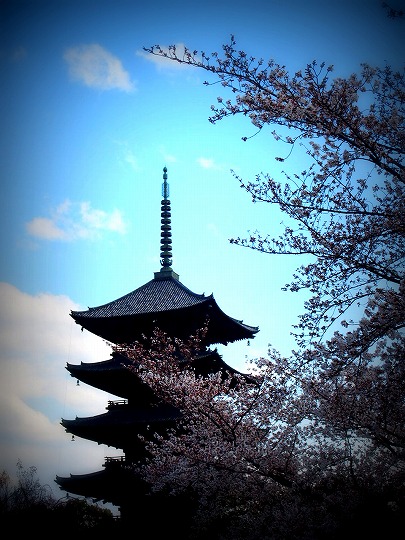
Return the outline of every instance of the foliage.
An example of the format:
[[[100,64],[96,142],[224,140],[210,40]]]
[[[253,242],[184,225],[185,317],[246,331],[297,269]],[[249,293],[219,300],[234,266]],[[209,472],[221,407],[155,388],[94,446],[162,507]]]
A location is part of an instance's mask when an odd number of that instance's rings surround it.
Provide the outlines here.
[[[20,460],[17,463],[17,483],[13,486],[10,476],[6,471],[2,471],[0,478],[0,505],[2,515],[11,512],[15,512],[19,513],[34,507],[50,507],[54,501],[50,486],[42,486],[36,474],[37,468],[32,466],[25,470]]]
[[[405,292],[404,269],[405,244],[404,133],[404,73],[362,65],[360,75],[331,79],[333,68],[314,62],[292,75],[272,59],[266,63],[237,50],[234,38],[223,49],[223,56],[151,46],[148,52],[207,71],[231,93],[230,100],[219,97],[210,119],[213,123],[238,114],[246,115],[260,132],[272,125],[275,140],[288,145],[290,156],[297,146],[305,151],[309,163],[302,172],[285,172],[278,178],[262,173],[249,182],[235,176],[254,201],[278,206],[291,222],[279,238],[257,232],[230,241],[267,254],[302,254],[310,261],[298,268],[286,290],[307,289],[311,294],[295,331],[298,348],[286,359],[270,347],[266,358],[252,360],[253,379],[235,375],[224,378],[219,374],[203,379],[193,372],[193,360],[202,341],[198,334],[185,343],[156,331],[150,342],[134,344],[127,352],[137,360],[134,369],[162,398],[178,407],[184,415],[182,430],[150,444],[155,456],[144,472],[157,489],[197,493],[200,501],[195,538],[215,537],[209,529],[215,523],[216,538],[334,538],[356,528],[373,532],[381,525],[398,524],[404,507],[405,391]],[[364,519],[366,510],[373,509],[367,525]],[[187,362],[178,363],[183,354]]]
[[[100,530],[113,532],[117,528],[111,511],[88,503],[86,500],[66,497],[56,500],[53,495],[50,486],[41,484],[37,476],[37,469],[33,466],[25,469],[19,459],[17,463],[17,483],[13,483],[8,473],[4,470],[0,475],[0,516],[4,528],[9,527],[15,532],[26,532],[27,526],[44,534],[58,534],[58,530],[63,527],[64,533],[77,532],[95,533]]]

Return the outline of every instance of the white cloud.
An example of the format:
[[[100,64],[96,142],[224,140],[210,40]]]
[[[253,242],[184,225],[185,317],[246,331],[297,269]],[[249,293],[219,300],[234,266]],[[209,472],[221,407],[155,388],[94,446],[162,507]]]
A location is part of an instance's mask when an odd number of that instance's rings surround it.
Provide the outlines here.
[[[89,230],[107,230],[121,233],[121,234],[125,233],[126,228],[120,212],[115,208],[110,214],[102,210],[92,209],[89,202],[83,202],[80,204],[82,220]]]
[[[33,219],[27,223],[27,230],[30,235],[40,238],[48,240],[63,240],[67,239],[67,235],[62,229],[58,228],[54,222],[50,218],[38,217]]]
[[[64,496],[54,481],[56,475],[67,476],[71,473],[78,474],[101,470],[105,455],[114,455],[114,451],[96,443],[77,438],[74,444],[60,423],[61,418],[75,418],[104,413],[108,399],[116,398],[84,384],[78,387],[65,368],[67,362],[75,364],[109,359],[110,349],[100,338],[80,329],[69,315],[70,310],[83,309],[67,297],[47,294],[29,295],[6,283],[0,283],[0,339],[1,347],[0,376],[0,471],[6,470],[11,476],[15,476],[17,460],[21,460],[24,467],[36,466],[42,484],[49,483],[56,495]]]
[[[125,154],[124,158],[125,162],[129,164],[134,171],[140,171],[138,161],[135,155],[132,151],[128,149]]]
[[[135,89],[135,84],[131,81],[129,73],[124,69],[120,60],[115,56],[98,44],[90,44],[73,47],[66,50],[64,54],[64,58],[68,64],[70,76],[75,80],[82,82],[87,86],[103,90],[118,89],[129,93]]]
[[[137,157],[126,141],[114,140],[115,144],[119,147],[119,156],[118,158],[120,165],[126,167],[126,165],[130,165],[131,169],[138,172],[140,169]]]
[[[160,146],[159,151],[165,163],[175,163],[177,162],[177,158],[172,154],[168,152],[166,148],[164,146]]]
[[[213,159],[209,158],[202,157],[198,157],[196,161],[202,168],[207,169],[221,170],[221,167],[215,163]]]
[[[120,211],[115,208],[111,213],[98,209],[93,209],[89,202],[84,202],[76,203],[66,200],[51,212],[51,217],[35,217],[26,224],[26,229],[29,235],[38,238],[51,241],[55,240],[70,241],[78,239],[95,239],[100,237],[103,231],[107,231],[121,234],[125,234],[127,226]]]

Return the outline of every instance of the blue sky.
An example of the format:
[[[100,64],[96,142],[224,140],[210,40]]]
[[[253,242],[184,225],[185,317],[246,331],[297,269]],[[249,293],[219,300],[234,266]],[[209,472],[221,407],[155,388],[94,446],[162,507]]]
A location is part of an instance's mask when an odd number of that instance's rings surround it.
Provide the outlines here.
[[[270,257],[228,244],[228,239],[256,229],[277,234],[282,218],[275,208],[251,203],[229,172],[233,169],[246,180],[261,172],[281,172],[274,157],[282,152],[266,130],[244,143],[241,139],[255,131],[245,118],[233,118],[212,126],[207,118],[223,87],[202,85],[207,74],[143,55],[142,46],[180,44],[205,52],[219,51],[234,33],[238,47],[258,57],[273,58],[293,71],[314,60],[335,65],[335,76],[344,76],[358,70],[362,62],[403,67],[404,21],[388,19],[378,0],[284,1],[280,0],[222,1],[196,3],[178,1],[145,3],[117,1],[1,1],[1,44],[0,48],[2,141],[0,156],[2,195],[0,216],[2,257],[0,271],[1,316],[0,411],[0,469],[13,474],[17,460],[37,467],[41,479],[63,495],[53,483],[54,476],[99,471],[106,456],[120,453],[84,440],[72,442],[59,423],[61,418],[101,414],[110,396],[81,384],[79,388],[65,369],[66,362],[77,363],[107,359],[110,351],[102,341],[79,329],[68,313],[109,302],[148,282],[159,269],[160,215],[162,168],[167,165],[172,207],[173,267],[184,284],[197,293],[213,294],[220,307],[229,315],[261,329],[251,345],[237,344],[222,352],[225,360],[242,369],[245,358],[265,354],[269,342],[287,355],[294,345],[289,335],[305,296],[280,291],[301,260]],[[282,166],[290,171],[306,166],[298,152]],[[404,2],[392,0],[391,6],[404,9]]]

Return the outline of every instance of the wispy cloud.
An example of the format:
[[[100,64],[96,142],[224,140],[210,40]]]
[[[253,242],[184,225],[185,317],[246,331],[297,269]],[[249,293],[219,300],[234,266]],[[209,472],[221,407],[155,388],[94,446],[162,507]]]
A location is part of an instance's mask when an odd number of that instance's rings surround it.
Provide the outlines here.
[[[176,156],[169,152],[168,151],[165,146],[160,146],[159,149],[159,151],[165,163],[175,163],[178,161],[177,160]]]
[[[117,146],[119,151],[118,156],[118,161],[121,166],[126,167],[129,165],[131,169],[138,172],[140,169],[138,159],[135,153],[131,148],[128,142],[119,140],[114,140],[114,142]]]
[[[138,161],[134,153],[129,149],[125,152],[124,159],[125,163],[129,164],[131,168],[135,171],[139,171],[139,166]]]
[[[89,239],[91,240],[100,238],[102,232],[110,232],[122,234],[126,233],[127,226],[120,211],[115,209],[111,212],[92,208],[89,202],[80,202],[76,203],[66,200],[52,211],[50,217],[35,217],[26,224],[26,229],[29,235],[40,239],[52,241],[71,241],[79,239]]]
[[[7,49],[3,48],[0,49],[0,60],[4,60],[8,62],[14,63],[18,63],[24,60],[27,56],[27,50],[22,46],[18,46],[11,49]]]
[[[200,157],[195,161],[204,169],[208,169],[221,170],[222,168],[221,166],[215,163],[213,159],[210,158]]]
[[[72,79],[77,80],[83,83],[87,86],[104,90],[116,89],[128,92],[135,90],[135,85],[131,80],[128,72],[124,69],[120,60],[115,56],[98,44],[88,44],[68,48],[64,54],[64,58],[69,67],[69,72]]]

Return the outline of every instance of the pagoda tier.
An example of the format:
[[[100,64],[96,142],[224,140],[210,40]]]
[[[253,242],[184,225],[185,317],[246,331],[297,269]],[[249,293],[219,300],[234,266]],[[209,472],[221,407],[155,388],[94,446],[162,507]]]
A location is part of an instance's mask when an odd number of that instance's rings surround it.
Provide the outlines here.
[[[116,396],[128,399],[131,398],[132,404],[137,403],[155,403],[155,395],[148,385],[142,381],[134,372],[130,371],[129,367],[135,362],[120,352],[113,352],[110,359],[105,361],[89,363],[82,363],[78,365],[71,364],[67,364],[66,368],[74,378],[91,386],[107,392]],[[207,350],[196,358],[193,362],[194,373],[199,376],[205,376],[220,371],[233,374],[239,372],[226,364],[216,350]]]
[[[118,344],[126,344],[141,340],[143,335],[151,336],[157,327],[169,335],[185,340],[194,334],[208,322],[208,329],[204,343],[208,346],[214,344],[226,344],[245,339],[252,339],[258,331],[257,327],[248,326],[241,321],[228,316],[218,306],[212,294],[208,296],[197,294],[193,292],[181,283],[172,271],[167,278],[164,272],[157,272],[154,279],[124,296],[109,303],[83,311],[72,311],[71,316],[81,327],[111,343]]]
[[[76,475],[72,474],[68,477],[56,476],[56,483],[64,490],[74,494],[86,497],[92,497],[93,499],[118,506],[134,498],[134,496],[143,497],[147,490],[147,485],[137,474],[132,472],[130,468],[126,466],[126,461],[121,459],[107,458],[105,465],[105,469],[94,472],[81,475]]]
[[[78,365],[67,363],[66,368],[73,377],[82,382],[116,396],[128,399],[131,397],[131,402],[148,403],[154,403],[156,400],[155,395],[149,386],[140,379],[134,372],[130,370],[130,366],[133,365],[133,361],[123,354],[117,352],[113,352],[110,359],[98,362],[88,363],[82,363]]]
[[[148,485],[133,471],[132,466],[127,464],[125,458],[107,458],[104,465],[105,469],[82,475],[76,475],[72,474],[68,477],[56,476],[56,482],[62,490],[81,496],[105,503],[110,503],[119,508],[121,516],[121,527],[117,526],[119,531],[137,538],[144,537],[144,531],[148,531],[147,535],[151,538],[163,538],[167,537],[182,538],[188,537],[182,534],[182,527],[185,531],[188,525],[190,512],[193,506],[193,500],[187,494],[167,497],[155,493],[151,496]],[[142,531],[141,536],[138,531]]]
[[[147,438],[157,432],[164,433],[169,427],[175,427],[176,423],[181,417],[180,412],[171,405],[163,403],[142,407],[138,406],[134,407],[124,401],[114,401],[109,403],[108,412],[103,414],[90,417],[77,418],[72,420],[62,419],[61,423],[68,433],[92,441],[126,451],[130,449],[131,455],[144,454],[144,444],[137,438],[138,434]]]

